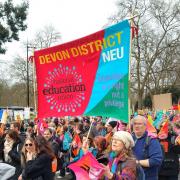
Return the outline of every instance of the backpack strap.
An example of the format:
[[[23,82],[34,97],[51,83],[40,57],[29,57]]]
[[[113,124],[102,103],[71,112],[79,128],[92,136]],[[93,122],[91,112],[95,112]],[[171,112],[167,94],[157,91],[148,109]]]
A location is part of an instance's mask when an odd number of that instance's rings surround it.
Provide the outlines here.
[[[145,142],[143,150],[143,154],[145,159],[147,159],[149,155],[148,149],[151,138],[150,136],[147,136],[145,140]]]
[[[17,144],[17,152],[19,152],[19,144]]]
[[[173,144],[175,144],[175,140],[176,138],[177,137],[173,136],[171,138],[171,144],[175,145]]]

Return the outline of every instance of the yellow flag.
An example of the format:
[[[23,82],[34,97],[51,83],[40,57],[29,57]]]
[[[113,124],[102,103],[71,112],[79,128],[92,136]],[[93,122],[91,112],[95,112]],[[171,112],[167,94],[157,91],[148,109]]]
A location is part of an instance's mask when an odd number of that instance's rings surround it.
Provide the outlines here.
[[[1,122],[1,123],[6,124],[7,120],[8,114],[7,110],[4,110],[2,115]]]
[[[152,116],[150,115],[148,115],[148,120],[152,126],[153,123]]]

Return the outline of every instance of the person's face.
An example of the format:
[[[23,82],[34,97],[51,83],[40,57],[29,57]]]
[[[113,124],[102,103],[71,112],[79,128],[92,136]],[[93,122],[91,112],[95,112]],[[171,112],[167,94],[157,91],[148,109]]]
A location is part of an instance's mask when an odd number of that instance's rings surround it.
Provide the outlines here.
[[[110,125],[107,125],[107,131],[108,133],[112,131],[113,129],[114,128]]]
[[[75,132],[78,133],[80,132],[79,127],[77,124],[75,127]]]
[[[48,128],[52,130],[54,132],[56,130],[55,126],[51,125],[48,125]]]
[[[10,129],[12,130],[16,130],[14,131],[18,130],[14,127],[14,124],[10,124]]]
[[[97,121],[101,121],[103,119],[101,117],[97,117]]]
[[[10,142],[14,140],[7,134],[5,138],[7,142]]]
[[[83,137],[82,142],[82,147],[89,147],[90,143],[90,141],[91,140],[87,139],[87,137]]]
[[[27,129],[27,132],[31,133],[32,131],[33,133],[33,128],[29,126]]]
[[[113,137],[112,140],[112,151],[116,152],[117,153],[121,152],[125,147],[122,141],[115,137]]]
[[[102,124],[98,122],[96,126],[97,131],[98,130],[102,128]]]
[[[84,126],[90,126],[90,124],[85,121],[84,122]]]
[[[44,138],[48,141],[52,136],[52,135],[48,130],[43,132],[45,133],[43,134]]]
[[[136,134],[134,135],[141,136],[144,134],[144,133],[146,129],[146,125],[143,119],[136,119],[138,120],[134,120],[133,127],[133,132]]]
[[[27,152],[35,152],[35,146],[34,142],[32,142],[29,140],[28,139],[25,143],[25,148]]]
[[[121,129],[124,131],[126,131],[126,126],[128,126],[124,123],[121,123]]]
[[[59,135],[60,135],[64,134],[64,130],[62,125],[60,128]]]
[[[180,135],[180,128],[178,128],[175,126],[173,126],[173,131],[177,134],[175,135]]]

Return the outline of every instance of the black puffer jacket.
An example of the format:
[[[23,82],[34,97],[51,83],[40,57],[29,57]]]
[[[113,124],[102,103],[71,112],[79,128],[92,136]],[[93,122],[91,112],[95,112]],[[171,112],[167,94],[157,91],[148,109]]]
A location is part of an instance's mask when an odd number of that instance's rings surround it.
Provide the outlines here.
[[[33,180],[37,179],[48,180],[53,180],[52,165],[52,161],[49,155],[44,153],[41,153],[33,160],[28,161],[23,171],[22,176],[23,180]]]
[[[20,149],[22,145],[21,141],[19,140],[13,144],[12,148],[9,152],[8,154],[11,158],[11,162],[8,163],[16,168],[15,175],[10,179],[13,180],[17,180],[22,171],[21,164],[21,159],[20,161],[21,157],[20,159],[21,155],[21,149]]]
[[[3,153],[4,155],[3,151],[4,147],[4,143],[5,139],[4,141],[4,135],[3,135],[1,136],[0,137],[0,160],[1,162],[4,158],[2,157],[4,156]]]
[[[173,176],[178,174],[179,172],[179,159],[178,154],[180,154],[180,145],[174,145],[175,139],[176,137],[171,134],[169,134],[167,139],[164,141],[168,142],[168,152],[165,152],[164,155],[164,160],[163,160],[159,174],[161,176]]]

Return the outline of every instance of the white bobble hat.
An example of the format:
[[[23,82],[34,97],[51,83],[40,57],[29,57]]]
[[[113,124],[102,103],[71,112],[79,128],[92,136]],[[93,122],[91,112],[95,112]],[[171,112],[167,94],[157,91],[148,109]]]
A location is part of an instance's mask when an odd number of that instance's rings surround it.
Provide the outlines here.
[[[114,133],[113,138],[114,138],[118,139],[122,141],[126,148],[127,149],[129,149],[133,147],[134,145],[134,141],[130,133],[125,131],[118,131]]]

